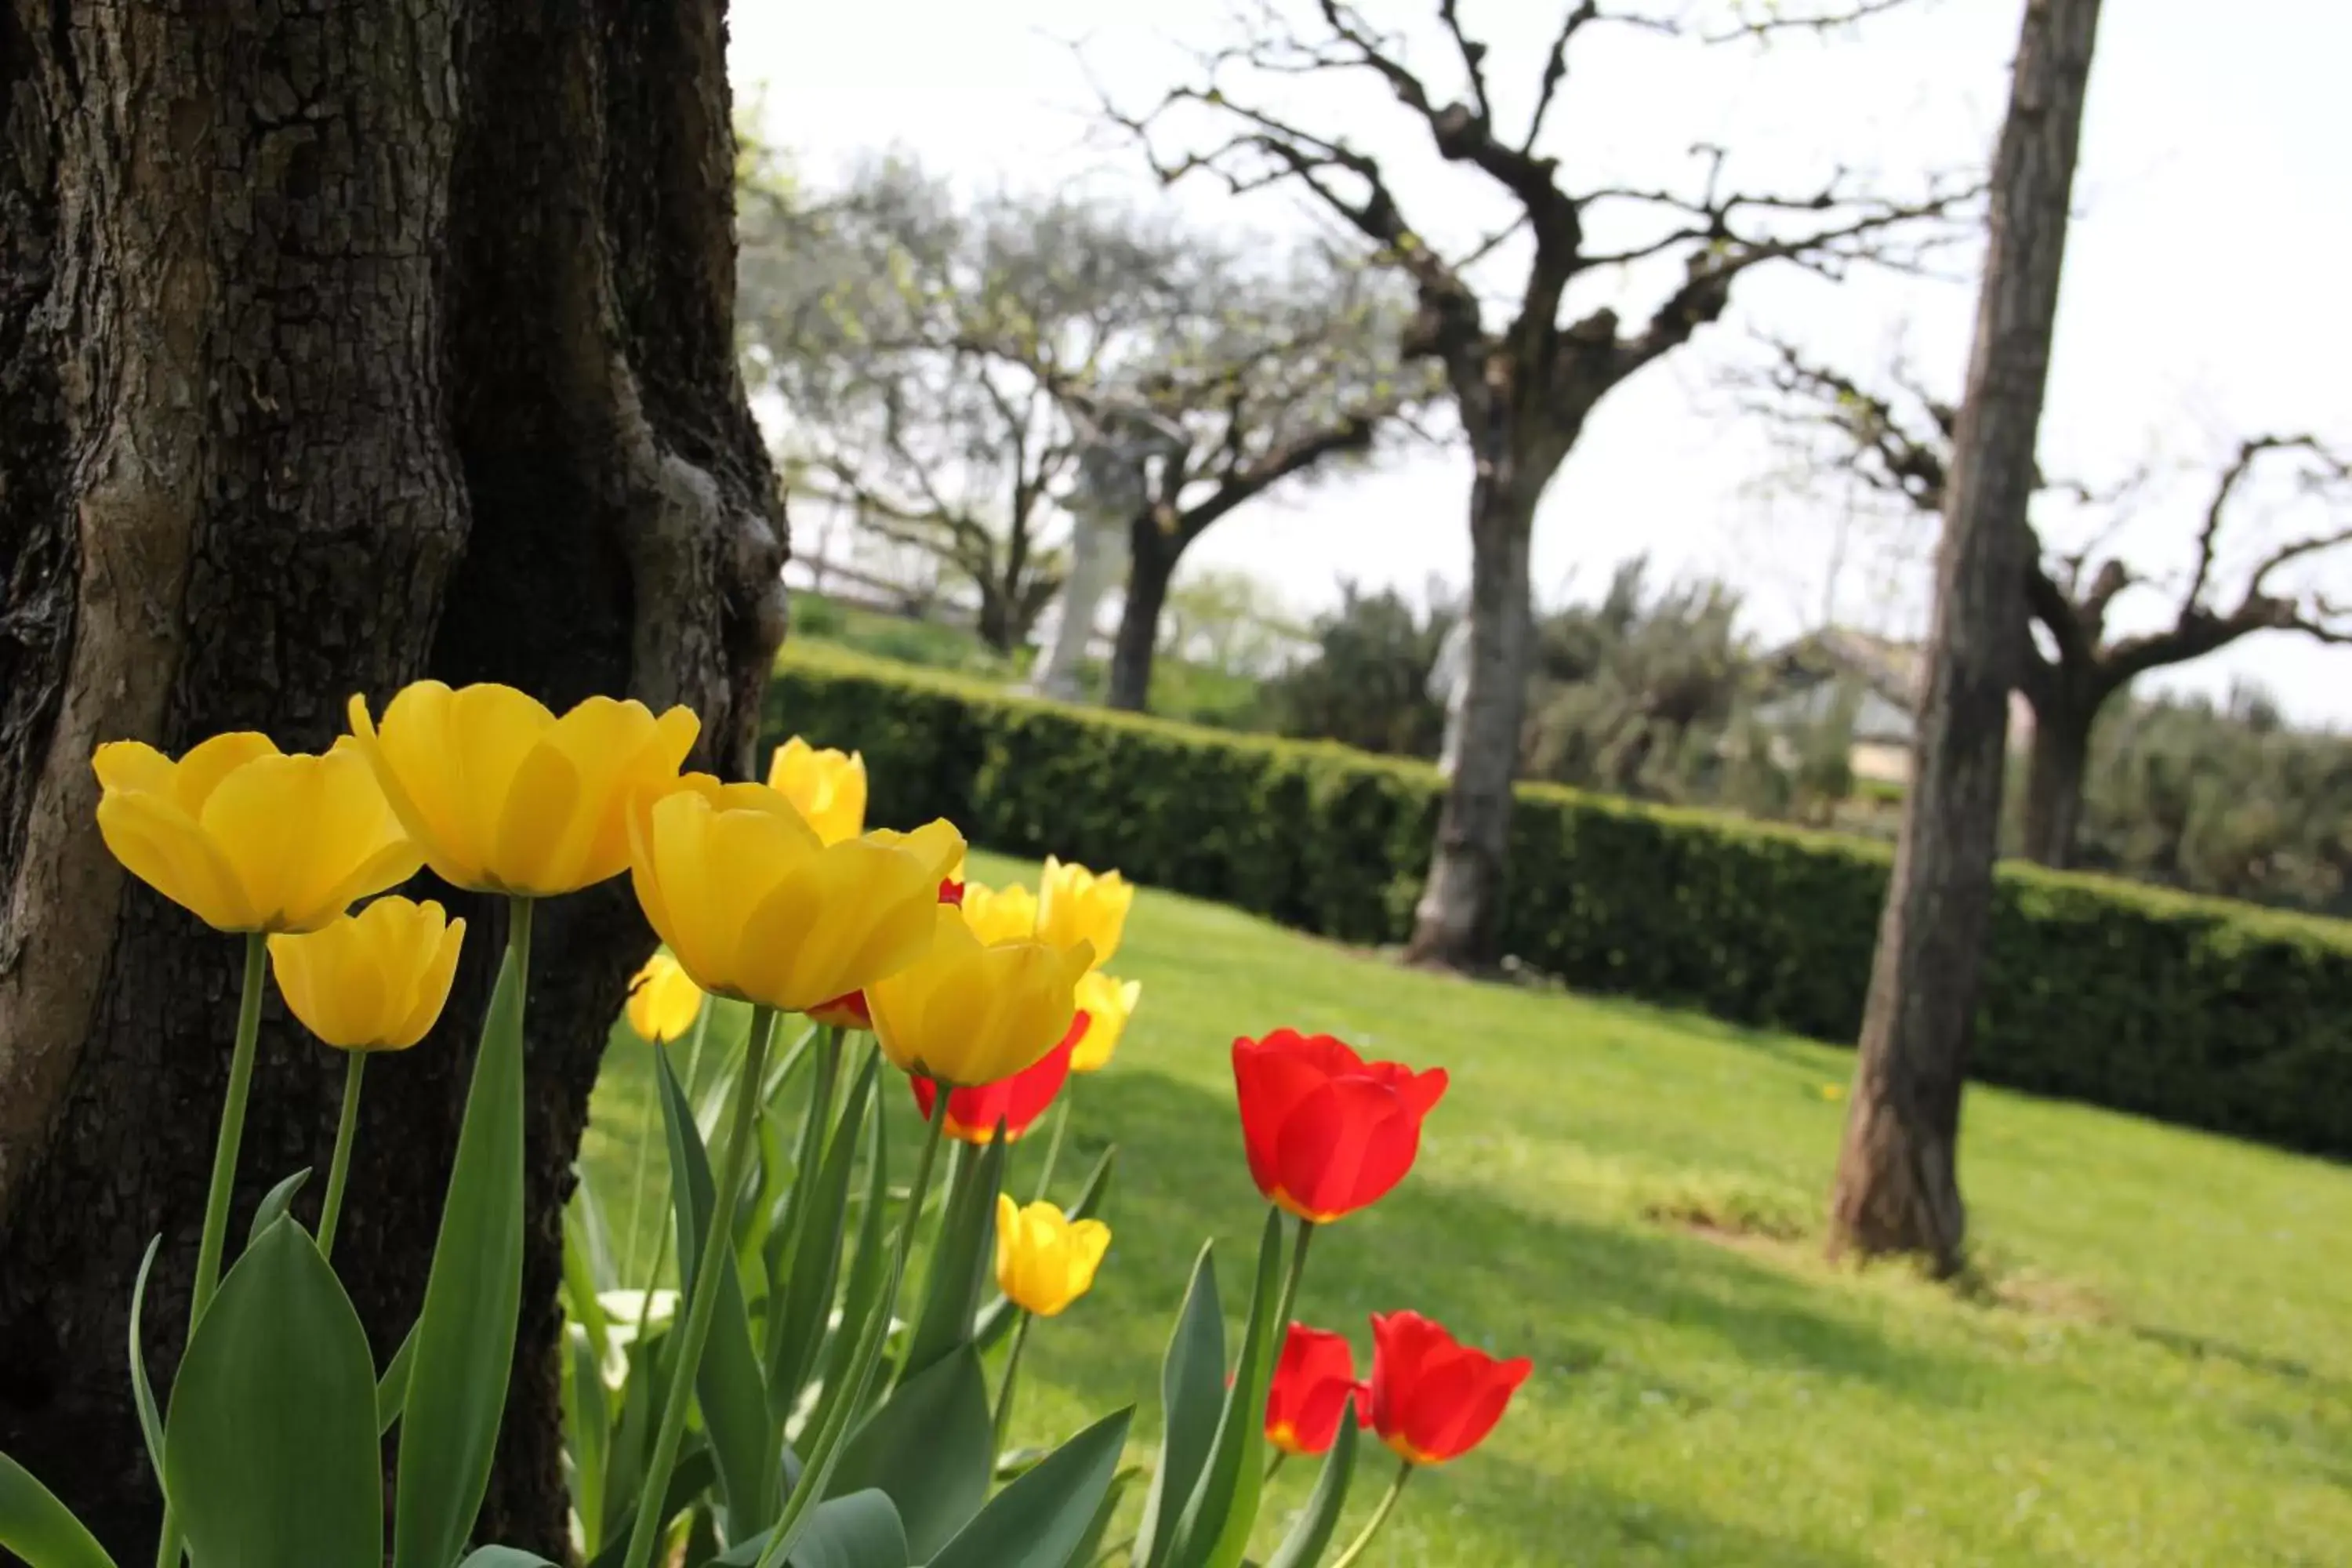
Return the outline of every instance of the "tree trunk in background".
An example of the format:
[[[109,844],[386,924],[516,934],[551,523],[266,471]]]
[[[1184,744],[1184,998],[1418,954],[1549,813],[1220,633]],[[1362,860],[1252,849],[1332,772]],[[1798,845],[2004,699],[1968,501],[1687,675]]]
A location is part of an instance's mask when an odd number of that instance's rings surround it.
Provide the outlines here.
[[[2073,863],[2084,791],[2091,735],[2101,701],[2100,694],[2062,690],[2046,702],[2035,704],[2033,731],[2029,753],[2023,824],[2024,853],[2027,858],[2048,868],[2063,869]]]
[[[1458,750],[1446,790],[1427,881],[1418,902],[1408,955],[1412,961],[1457,967],[1480,967],[1495,959],[1516,773],[1519,761],[1532,631],[1530,552],[1535,506],[1553,466],[1516,462],[1483,467],[1471,495],[1472,573],[1465,616],[1469,626]]]
[[[146,1316],[151,1371],[177,1361],[235,1007],[239,947],[121,875],[94,831],[93,746],[126,735],[176,752],[220,730],[259,728],[291,748],[331,742],[355,689],[377,702],[416,676],[509,681],[561,706],[600,690],[693,706],[705,719],[696,765],[746,772],[767,663],[782,629],[781,515],[732,361],[731,141],[720,0],[336,0],[251,10],[11,0],[0,25],[0,1447],[46,1479],[127,1563],[151,1552],[158,1513],[123,1363],[129,1287],[149,1237],[164,1237]],[[562,1210],[604,1037],[627,973],[653,943],[621,883],[548,906],[536,946],[530,1018],[524,1322],[483,1534],[564,1556],[555,1353]],[[457,993],[431,1038],[372,1073],[338,1258],[382,1360],[417,1310],[501,921],[496,909],[425,881],[473,923]],[[267,1010],[232,1233],[278,1176],[327,1163],[341,1071],[272,1001]]]
[[[2033,545],[2025,521],[2061,274],[2071,192],[2099,0],[2027,0],[2009,115],[1994,158],[1987,255],[1970,373],[1956,441],[1919,717],[1916,763],[1882,921],[1859,1047],[1855,1081],[1832,1206],[1832,1252],[1917,1253],[1948,1274],[1962,1264],[1966,1218],[1957,1180],[1957,1135],[1991,890],[2003,776],[2008,692],[2016,680],[2024,643],[2024,582]]]
[[[1160,528],[1155,516],[1147,511],[1132,522],[1128,578],[1108,677],[1107,704],[1110,709],[1138,712],[1147,710],[1160,619],[1183,544]]]

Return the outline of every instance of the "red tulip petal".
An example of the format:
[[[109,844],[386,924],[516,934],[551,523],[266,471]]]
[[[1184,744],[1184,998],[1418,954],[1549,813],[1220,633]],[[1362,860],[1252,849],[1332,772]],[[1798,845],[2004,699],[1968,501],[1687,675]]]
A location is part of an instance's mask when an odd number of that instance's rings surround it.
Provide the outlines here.
[[[1276,1157],[1283,1130],[1299,1102],[1328,1081],[1325,1074],[1309,1061],[1276,1043],[1290,1031],[1279,1031],[1264,1042],[1236,1038],[1232,1050],[1238,1108],[1251,1173],[1264,1194],[1272,1200],[1279,1185],[1280,1173]]]
[[[1060,1042],[1039,1061],[1013,1077],[983,1085],[957,1088],[950,1092],[947,1127],[949,1133],[969,1142],[985,1143],[992,1141],[999,1122],[1004,1123],[1007,1142],[1019,1139],[1043,1116],[1067,1081],[1075,1045],[1083,1029],[1075,1025]],[[912,1079],[918,1102],[928,1119],[935,1092],[929,1079]]]
[[[1395,1091],[1368,1077],[1330,1079],[1302,1100],[1284,1123],[1275,1153],[1280,1191],[1317,1221],[1337,1218],[1374,1203],[1403,1180],[1418,1152],[1420,1123],[1402,1108]]]

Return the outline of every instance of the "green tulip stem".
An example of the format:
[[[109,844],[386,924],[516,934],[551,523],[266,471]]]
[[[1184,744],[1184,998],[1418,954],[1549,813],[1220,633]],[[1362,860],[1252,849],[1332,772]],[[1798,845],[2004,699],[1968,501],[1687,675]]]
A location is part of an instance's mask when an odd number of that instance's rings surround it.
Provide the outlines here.
[[[1076,1089],[1075,1078],[1065,1089],[1055,1108],[1053,1128],[1037,1188],[1038,1198],[1043,1201],[1050,1198],[1052,1183],[1058,1165],[1068,1120],[1069,1101]]]
[[[1277,1355],[1291,1321],[1306,1266],[1312,1237],[1318,1228],[1314,1221],[1299,1218],[1290,1265],[1280,1299],[1280,1307],[1272,1325],[1274,1352]]]
[[[648,1171],[650,1149],[657,1135],[654,1118],[641,1120],[634,1156],[621,1275],[625,1279],[637,1278],[638,1247]],[[693,1079],[710,1008],[706,997],[699,1005],[689,1048],[686,1086],[690,1105],[692,1101]],[[667,1226],[663,1226],[654,1267],[657,1273],[667,1244]],[[657,1051],[667,1048],[664,1041],[655,1040],[651,1047]]]
[[[1267,1462],[1263,1474],[1264,1482],[1270,1483],[1282,1468],[1289,1457],[1287,1450],[1276,1448]]]
[[[322,1258],[331,1258],[345,1193],[351,1155],[355,1137],[362,1093],[362,1077],[369,1054],[362,1049],[345,1052],[348,1058],[341,1114],[320,1221],[318,1246]]]
[[[518,986],[521,986],[526,1002],[535,900],[526,895],[511,895],[509,900],[508,948],[515,962]]]
[[[796,1190],[805,1190],[800,1184],[813,1183],[826,1143],[844,1049],[845,1032],[840,1026],[825,1026],[818,1041],[814,1081],[797,1155]]]
[[[1008,1438],[1016,1387],[1024,1353],[1034,1318],[1032,1312],[1022,1310],[1019,1314],[999,1392],[993,1426],[995,1453],[1001,1457]]]
[[[221,1111],[192,1298],[190,1321],[191,1341],[217,1289],[236,1167],[257,1042],[260,1006],[266,977],[267,944],[264,932],[247,932],[242,987],[228,1083]],[[183,1553],[183,1540],[167,1504],[159,1539],[157,1568],[178,1568]]]
[[[711,1017],[715,1010],[715,1004],[706,995],[688,1041],[684,1085],[689,1108],[694,1104],[700,1062]]]
[[[682,1336],[636,1514],[621,1568],[646,1568],[665,1519],[665,1498],[682,1440],[701,1354],[711,1327],[719,1291],[715,1288],[714,1263],[732,1243],[734,1215],[749,1148],[755,1137],[754,1122],[766,1056],[778,1017],[774,1009],[761,1005],[754,1010],[740,1077],[736,1087],[727,1140],[714,1183],[714,1200],[698,1258],[702,1288],[689,1289]]]
[[[621,1272],[624,1279],[637,1278],[637,1250],[651,1145],[655,1139],[654,1121],[650,1117],[640,1121],[635,1142]],[[653,1047],[657,1050],[665,1047],[657,1043]]]
[[[951,1086],[936,1082],[932,1110],[896,1244],[886,1288],[875,1316],[857,1328],[858,1337],[845,1372],[843,1390],[810,1449],[799,1479],[755,1568],[777,1568],[796,1543],[814,1503],[823,1496],[853,1420],[864,1405],[898,1300],[914,1239],[945,1131]],[[623,1568],[644,1568],[630,1561]]]
[[[200,1246],[190,1318],[191,1338],[217,1289],[236,1167],[256,1053],[267,956],[266,936],[258,931],[247,933],[240,1005],[227,1088],[223,1103]]]
[[[1416,1468],[1411,1461],[1402,1461],[1396,1476],[1363,1530],[1343,1553],[1331,1564],[1331,1568],[1351,1568],[1362,1556],[1394,1509],[1407,1482]]]
[[[652,1301],[667,1262],[674,1232],[674,1219],[670,1204],[666,1201],[657,1214],[656,1249],[649,1270],[645,1273],[633,1347],[642,1347],[646,1342]],[[685,1081],[688,1104],[692,1104],[693,1084],[714,1006],[706,996],[702,1004],[689,1038]],[[638,1225],[635,1196],[633,1193],[630,1247],[633,1257]],[[655,1135],[649,1120],[640,1129],[640,1155]]]

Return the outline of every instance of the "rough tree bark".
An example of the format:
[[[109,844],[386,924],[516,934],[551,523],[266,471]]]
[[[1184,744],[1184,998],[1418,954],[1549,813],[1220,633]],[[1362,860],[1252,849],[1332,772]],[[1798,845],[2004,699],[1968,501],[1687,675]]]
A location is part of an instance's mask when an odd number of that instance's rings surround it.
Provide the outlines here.
[[[1127,579],[1108,678],[1107,706],[1115,710],[1142,713],[1147,708],[1157,648],[1160,624],[1181,548],[1148,510],[1131,521]]]
[[[1991,889],[2003,773],[2008,693],[2018,678],[2032,540],[2026,522],[2079,138],[2100,0],[2027,0],[2008,117],[1994,158],[1987,255],[1971,365],[1957,437],[1918,723],[1918,752],[1875,954],[1831,1215],[1832,1252],[1916,1253],[1948,1274],[1962,1265],[1966,1219],[1957,1176],[1957,1137]]]
[[[1476,463],[1470,515],[1474,557],[1465,745],[1451,779],[1408,952],[1418,963],[1481,967],[1496,955],[1529,641],[1525,559],[1535,506],[1601,397],[1723,316],[1738,277],[1766,262],[1792,261],[1832,272],[1878,251],[1891,230],[1946,212],[1964,192],[1934,188],[1916,202],[1893,202],[1848,191],[1840,174],[1807,194],[1738,192],[1722,177],[1729,152],[1703,142],[1690,150],[1706,171],[1701,194],[1568,182],[1561,156],[1541,151],[1548,117],[1562,94],[1580,35],[1614,26],[1678,35],[1686,24],[1675,16],[1562,1],[1522,127],[1506,132],[1489,89],[1490,45],[1467,34],[1453,0],[1434,6],[1458,70],[1457,97],[1407,62],[1402,44],[1341,0],[1317,0],[1318,26],[1300,33],[1274,7],[1255,17],[1243,41],[1210,58],[1211,80],[1175,87],[1144,117],[1108,111],[1141,142],[1165,183],[1206,171],[1238,194],[1288,182],[1329,211],[1412,285],[1417,311],[1404,352],[1442,365]],[[1216,76],[1227,68],[1255,72],[1260,86],[1306,74],[1362,74],[1382,81],[1444,163],[1479,174],[1514,205],[1517,220],[1451,257],[1441,255],[1391,187],[1383,164],[1345,130],[1322,131],[1289,120]],[[1671,256],[1683,261],[1683,280],[1645,321],[1622,332],[1617,313],[1605,306],[1567,321],[1569,289],[1585,275]],[[1877,4],[1743,19],[1726,36],[1751,41],[1789,26],[1816,32],[1885,7]],[[1526,269],[1515,301],[1496,311],[1479,283],[1499,244],[1522,238]],[[1585,218],[1596,207],[1638,214],[1648,237],[1612,251],[1588,245]],[[1171,158],[1154,149],[1154,124],[1205,112],[1218,134]]]
[[[312,0],[256,10],[94,0],[11,0],[0,16],[0,1447],[44,1476],[126,1563],[152,1549],[157,1513],[123,1366],[128,1286],[150,1236],[164,1237],[146,1318],[151,1370],[165,1373],[184,1337],[186,1300],[236,997],[236,947],[120,874],[94,832],[93,745],[123,735],[177,751],[216,731],[257,727],[292,748],[328,744],[354,690],[379,702],[412,678],[507,680],[561,706],[599,690],[694,706],[705,721],[695,764],[746,771],[767,662],[782,631],[781,512],[732,361],[731,138],[720,0]],[[564,1555],[554,1353],[562,1208],[607,1020],[649,937],[617,884],[549,907],[540,931],[531,1011],[525,1318],[484,1534]],[[473,922],[460,987],[435,1036],[372,1075],[338,1260],[382,1357],[417,1308],[500,916],[426,881]],[[330,1151],[341,1072],[271,1001],[240,1171],[237,1234],[261,1189]]]
[[[1158,495],[1134,511],[1128,523],[1128,574],[1108,682],[1107,705],[1115,710],[1140,712],[1146,710],[1158,646],[1160,624],[1181,555],[1211,527],[1234,510],[1287,479],[1310,472],[1331,458],[1371,449],[1380,421],[1395,411],[1392,398],[1336,416],[1328,425],[1308,427],[1246,459],[1236,458],[1238,426],[1216,452],[1173,451],[1162,468]]]
[[[2101,702],[2095,696],[2057,697],[2034,704],[2034,724],[2028,759],[2026,800],[2023,819],[2023,850],[2027,858],[2051,868],[2064,868],[2071,861],[2076,840],[2086,775],[2092,727]]]

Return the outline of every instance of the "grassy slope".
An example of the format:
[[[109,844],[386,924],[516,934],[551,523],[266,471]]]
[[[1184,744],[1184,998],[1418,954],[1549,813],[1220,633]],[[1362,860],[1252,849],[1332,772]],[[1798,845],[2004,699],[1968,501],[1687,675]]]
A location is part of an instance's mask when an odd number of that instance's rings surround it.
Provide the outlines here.
[[[1886,1269],[1858,1277],[1823,1268],[1809,1237],[1721,1244],[1643,1216],[1659,1208],[1747,1219],[1767,1230],[1813,1226],[1841,1126],[1843,1053],[1638,1006],[1472,985],[1407,973],[1216,907],[1155,894],[1140,900],[1115,970],[1145,984],[1144,1005],[1114,1068],[1078,1085],[1071,1173],[1109,1139],[1122,1149],[1109,1215],[1118,1236],[1096,1294],[1034,1335],[1016,1440],[1055,1439],[1114,1404],[1138,1400],[1149,1439],[1159,1355],[1199,1240],[1216,1236],[1229,1304],[1239,1295],[1261,1215],[1232,1117],[1227,1042],[1284,1024],[1341,1034],[1365,1048],[1454,1073],[1415,1173],[1390,1200],[1319,1238],[1300,1314],[1369,1345],[1368,1311],[1414,1306],[1500,1352],[1532,1354],[1538,1373],[1487,1447],[1412,1487],[1371,1568],[1486,1568],[1556,1563],[2335,1563],[2352,1533],[2352,1172],[2087,1110],[1978,1090],[1969,1102],[1963,1169],[1990,1286],[1964,1300]],[[587,1157],[616,1177],[642,1100],[642,1055],[625,1051],[601,1090]],[[1259,1552],[1312,1480],[1297,1467],[1281,1478]],[[1355,1495],[1360,1515],[1386,1479],[1375,1448]]]

